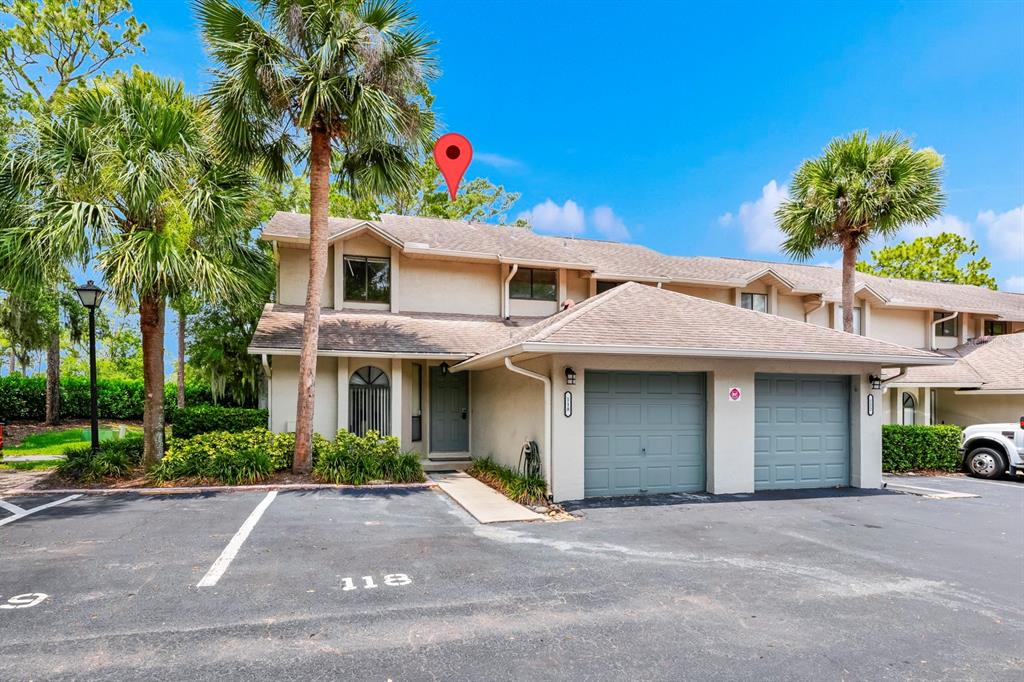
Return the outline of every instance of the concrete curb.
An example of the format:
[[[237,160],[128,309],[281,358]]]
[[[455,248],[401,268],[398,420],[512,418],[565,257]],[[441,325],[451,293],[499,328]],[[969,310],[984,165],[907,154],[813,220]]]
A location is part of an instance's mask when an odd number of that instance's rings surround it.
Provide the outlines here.
[[[437,488],[437,484],[431,481],[423,483],[381,484],[360,486],[339,484],[275,484],[228,486],[160,487],[128,488],[114,488],[14,489],[1,493],[3,497],[34,495],[61,494],[108,495],[130,493],[145,495],[156,495],[165,494],[169,495],[217,492],[258,492],[281,491],[322,490],[358,491],[416,490]]]
[[[944,490],[903,484],[886,481],[885,489],[932,499],[957,499],[978,498],[982,496],[977,494]]]

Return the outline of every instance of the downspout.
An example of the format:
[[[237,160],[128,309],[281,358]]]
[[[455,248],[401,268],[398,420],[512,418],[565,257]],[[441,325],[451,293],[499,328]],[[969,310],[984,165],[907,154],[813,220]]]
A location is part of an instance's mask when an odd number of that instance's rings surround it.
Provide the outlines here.
[[[937,325],[957,318],[959,314],[959,310],[950,315],[933,321],[932,324],[930,339],[930,350],[936,350],[937,348],[935,341],[936,337],[935,330]]]
[[[805,323],[809,321],[810,315],[824,308],[827,302],[822,298],[816,307],[811,310],[807,310],[805,307],[804,319]]]
[[[264,353],[261,356],[262,367],[267,380],[267,400],[268,422],[268,430],[272,430],[273,419],[272,416],[273,411],[272,398],[272,370],[268,361],[268,355]]]
[[[550,377],[524,369],[513,364],[510,358],[506,356],[504,360],[505,367],[512,372],[543,382],[544,388],[544,429],[543,444],[547,490],[547,494],[551,498],[553,487],[553,461],[551,449],[551,424],[552,386]]]
[[[505,279],[503,284],[502,299],[502,318],[506,320],[510,319],[510,311],[509,288],[511,280],[517,273],[519,268],[518,263],[513,263],[510,269],[509,275]]]
[[[896,380],[907,374],[908,368],[904,366],[899,368],[899,372],[895,375],[881,382],[883,392],[886,389],[887,384]]]

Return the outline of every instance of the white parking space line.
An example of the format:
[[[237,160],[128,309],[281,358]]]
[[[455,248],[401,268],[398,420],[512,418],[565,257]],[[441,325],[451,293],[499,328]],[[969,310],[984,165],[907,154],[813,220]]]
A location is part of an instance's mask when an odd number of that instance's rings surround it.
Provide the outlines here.
[[[24,508],[8,503],[1,499],[0,500],[0,509],[5,509],[13,514],[18,515],[24,514],[25,510]]]
[[[8,524],[40,511],[59,505],[83,496],[80,494],[73,494],[49,503],[38,506],[27,510],[5,503],[5,508],[13,507],[20,510],[19,512],[13,512],[15,515],[0,520],[0,526]]]
[[[235,557],[252,530],[258,522],[265,511],[277,496],[277,491],[270,491],[267,495],[251,513],[207,572],[197,585],[197,587],[214,587]]]

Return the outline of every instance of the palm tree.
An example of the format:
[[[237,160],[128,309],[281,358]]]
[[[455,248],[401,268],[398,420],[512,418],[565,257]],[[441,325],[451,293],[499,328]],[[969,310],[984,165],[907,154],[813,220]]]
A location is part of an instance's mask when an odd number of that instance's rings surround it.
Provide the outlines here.
[[[40,124],[38,162],[48,168],[48,186],[40,189],[43,217],[24,228],[9,229],[0,241],[0,262],[13,251],[32,262],[95,263],[114,300],[123,310],[139,310],[143,357],[145,464],[150,465],[161,459],[164,449],[164,321],[166,302],[190,293],[204,300],[239,299],[262,294],[267,270],[265,254],[247,240],[256,181],[243,167],[224,161],[217,152],[215,119],[203,101],[185,94],[182,84],[137,70],[71,93],[59,116]]]
[[[786,253],[800,260],[808,260],[818,249],[839,248],[843,255],[842,278],[843,331],[853,333],[854,288],[855,266],[861,247],[873,238],[894,236],[903,226],[921,225],[939,216],[945,201],[941,186],[942,157],[930,148],[914,151],[909,140],[898,133],[883,134],[871,141],[863,130],[845,138],[833,138],[820,158],[803,161],[791,182],[791,198],[782,203],[774,214],[785,237],[782,247]]]
[[[262,161],[264,170],[283,181],[291,171],[287,158],[301,148],[307,150],[310,181],[310,265],[299,368],[294,471],[301,474],[310,471],[321,288],[326,271],[329,194],[332,166],[338,170],[354,195],[392,195],[412,188],[416,180],[416,159],[428,144],[434,125],[426,103],[427,81],[434,76],[433,43],[415,26],[416,18],[401,0],[257,0],[255,15],[226,0],[192,0],[210,53],[216,64],[210,95],[219,113],[228,146],[235,153]]]

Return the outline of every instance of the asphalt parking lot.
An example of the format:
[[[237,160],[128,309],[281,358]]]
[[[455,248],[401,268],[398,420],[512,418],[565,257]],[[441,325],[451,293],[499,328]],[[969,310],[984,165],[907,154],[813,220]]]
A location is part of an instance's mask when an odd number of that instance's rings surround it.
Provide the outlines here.
[[[843,491],[708,498],[661,496],[638,501],[576,505],[579,522],[479,525],[438,491],[295,492],[202,494],[82,496],[4,523],[18,512],[0,510],[0,680],[101,679],[509,679],[939,679],[1020,680],[1024,675],[1024,484],[963,479],[917,479],[922,485],[977,491],[978,498],[935,500],[884,491]],[[65,498],[57,495],[5,498],[7,504],[26,510]]]

